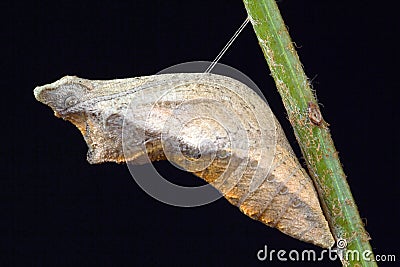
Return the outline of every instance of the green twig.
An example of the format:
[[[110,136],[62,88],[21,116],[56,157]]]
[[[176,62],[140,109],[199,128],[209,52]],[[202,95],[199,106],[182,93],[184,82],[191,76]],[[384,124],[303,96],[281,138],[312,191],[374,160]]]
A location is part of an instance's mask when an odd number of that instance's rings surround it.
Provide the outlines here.
[[[362,252],[373,259],[373,255],[369,242],[369,236],[365,231],[353,198],[331,137],[329,132],[328,125],[322,118],[317,101],[311,88],[310,83],[306,76],[276,4],[274,0],[243,0],[251,22],[280,94],[297,138],[320,197],[328,222],[336,239],[345,239],[347,243],[347,251],[354,250],[358,251],[360,259],[342,259],[343,265],[354,266],[377,266],[375,262],[363,259]]]

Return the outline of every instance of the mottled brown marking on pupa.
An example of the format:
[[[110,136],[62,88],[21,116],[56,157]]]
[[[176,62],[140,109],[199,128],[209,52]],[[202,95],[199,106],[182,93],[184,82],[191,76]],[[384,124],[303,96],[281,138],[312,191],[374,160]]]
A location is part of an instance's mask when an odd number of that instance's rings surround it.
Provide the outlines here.
[[[210,101],[219,100],[222,107],[230,107],[237,110],[237,126],[241,122],[249,139],[251,147],[246,157],[242,157],[239,150],[231,147],[228,138],[214,131],[218,125],[211,121],[204,125],[198,122],[203,127],[208,127],[208,140],[214,140],[218,146],[207,148],[205,154],[215,155],[213,161],[204,170],[192,172],[213,185],[224,194],[225,198],[248,216],[300,240],[313,243],[325,248],[330,247],[335,243],[321,209],[316,191],[310,178],[295,156],[278,122],[265,102],[252,90],[240,82],[228,77],[212,74],[166,74],[135,78],[101,81],[91,81],[71,76],[67,76],[54,83],[36,88],[34,92],[36,99],[52,108],[57,116],[70,121],[80,129],[89,147],[88,158],[89,163],[99,163],[108,161],[121,162],[149,156],[152,161],[166,159],[163,149],[164,142],[176,142],[180,153],[173,153],[168,159],[179,165],[186,160],[194,160],[199,159],[198,151],[192,142],[205,137],[197,132],[179,132],[178,136],[162,136],[159,122],[166,118],[173,118],[178,114],[184,116],[191,113],[220,113],[209,106]],[[148,151],[132,151],[124,154],[122,140],[122,123],[127,124],[134,133],[146,132],[145,139],[139,134],[133,134],[126,140],[128,147],[144,145]],[[263,138],[272,138],[271,133],[276,133],[276,144],[272,165],[265,164],[267,160],[261,152],[267,150],[262,144]],[[309,119],[318,126],[322,121],[317,105],[310,103],[309,108]],[[136,100],[134,119],[125,114],[131,100]],[[230,114],[220,114],[222,121],[234,128]],[[265,174],[264,180],[254,180],[255,173]],[[243,167],[242,177],[236,177],[234,171]],[[147,115],[151,108],[156,116],[149,119]],[[175,90],[172,96],[165,93]],[[258,113],[258,117],[251,116]]]

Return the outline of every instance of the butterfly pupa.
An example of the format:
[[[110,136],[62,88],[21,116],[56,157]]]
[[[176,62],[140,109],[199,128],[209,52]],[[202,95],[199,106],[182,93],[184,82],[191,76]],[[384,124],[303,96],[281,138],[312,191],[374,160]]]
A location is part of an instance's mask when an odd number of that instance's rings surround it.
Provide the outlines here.
[[[80,130],[89,148],[87,157],[90,163],[113,162],[127,162],[145,163],[147,158],[152,161],[168,159],[174,164],[200,177],[217,188],[230,203],[237,206],[246,215],[267,225],[278,229],[289,236],[327,248],[333,246],[334,240],[320,206],[317,194],[312,181],[295,156],[278,121],[265,101],[246,85],[232,78],[209,73],[174,73],[124,79],[108,80],[89,80],[71,76],[67,76],[51,84],[38,87],[33,91],[36,99],[52,108],[55,115],[71,122]]]

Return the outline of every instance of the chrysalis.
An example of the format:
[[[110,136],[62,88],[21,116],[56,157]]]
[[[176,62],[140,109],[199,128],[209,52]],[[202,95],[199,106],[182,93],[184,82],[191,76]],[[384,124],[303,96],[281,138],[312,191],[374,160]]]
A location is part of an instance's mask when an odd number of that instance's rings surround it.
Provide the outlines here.
[[[296,158],[278,122],[266,102],[245,84],[229,77],[207,73],[175,73],[106,81],[81,79],[73,76],[67,76],[51,84],[39,87],[34,90],[36,99],[52,108],[57,116],[74,123],[81,132],[89,148],[88,159],[89,163],[114,162],[132,162],[136,164],[147,163],[146,159],[153,161],[167,159],[174,164],[200,177],[218,189],[230,203],[237,206],[245,214],[302,241],[310,242],[325,248],[331,247],[334,241],[320,206],[316,191],[311,180]]]

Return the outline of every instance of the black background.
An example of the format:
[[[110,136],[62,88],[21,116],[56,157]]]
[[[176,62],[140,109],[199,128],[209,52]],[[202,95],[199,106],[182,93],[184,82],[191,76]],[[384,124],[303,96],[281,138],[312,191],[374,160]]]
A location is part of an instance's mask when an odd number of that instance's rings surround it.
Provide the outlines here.
[[[70,124],[54,117],[50,109],[35,101],[32,92],[35,86],[52,82],[67,74],[92,79],[108,79],[149,75],[175,64],[198,60],[212,60],[246,17],[242,1],[98,1],[54,1],[2,3],[2,75],[1,84],[3,148],[2,159],[6,175],[1,178],[0,266],[90,266],[193,265],[279,265],[279,261],[261,262],[256,259],[256,252],[267,244],[269,249],[320,249],[289,237],[248,218],[223,199],[205,206],[194,208],[178,208],[161,203],[144,193],[132,179],[126,166],[114,164],[90,165],[86,162],[86,146],[78,130]],[[331,131],[361,215],[365,220],[375,254],[397,254],[399,185],[398,168],[399,161],[397,96],[398,82],[398,54],[394,38],[398,34],[397,19],[388,3],[378,6],[376,2],[354,1],[284,1],[278,3],[306,71],[316,90],[325,120],[331,124]],[[282,125],[299,156],[299,151],[279,97],[252,28],[248,26],[220,61],[245,73],[259,86]],[[198,178],[177,171],[167,164],[162,163],[157,166],[173,179],[194,180]],[[305,266],[319,264],[287,262],[287,266]],[[339,262],[325,261],[326,266],[340,266]]]

